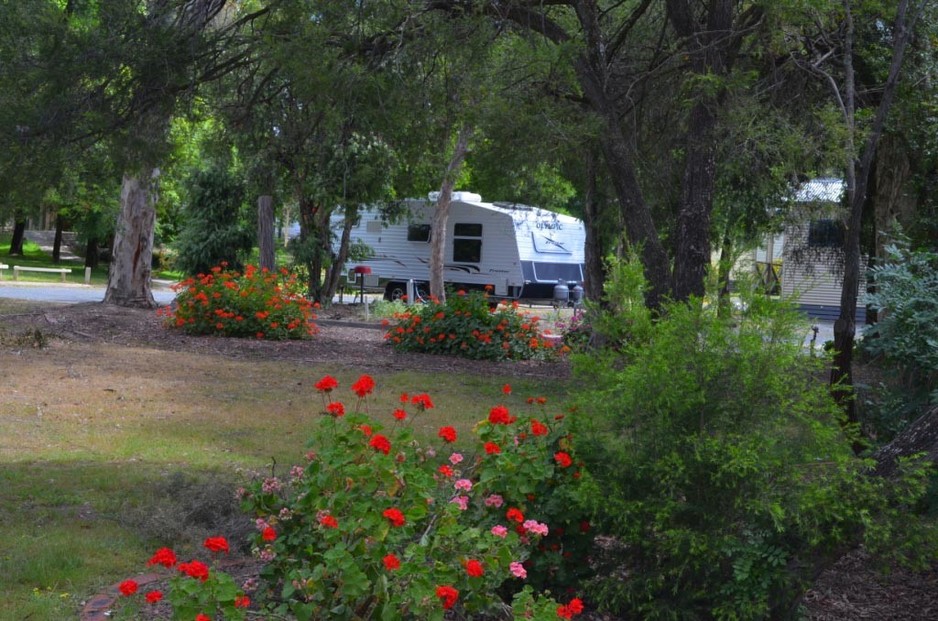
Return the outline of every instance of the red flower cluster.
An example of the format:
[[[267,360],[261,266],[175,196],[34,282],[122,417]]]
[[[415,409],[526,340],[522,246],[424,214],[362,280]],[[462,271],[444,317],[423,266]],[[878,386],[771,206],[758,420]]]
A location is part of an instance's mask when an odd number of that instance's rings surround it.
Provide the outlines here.
[[[478,561],[473,559],[468,561],[467,560],[466,567],[465,566],[467,574],[471,577],[482,577],[484,574],[484,570],[482,564]]]
[[[338,528],[338,521],[334,516],[330,515],[323,515],[319,520],[319,524],[325,528]]]
[[[172,549],[163,547],[157,550],[148,562],[147,565],[154,565],[159,564],[168,568],[174,566],[177,562],[177,558]]]
[[[182,563],[178,565],[178,570],[191,578],[198,579],[204,582],[209,578],[209,569],[207,565],[197,560],[193,560],[188,563]]]
[[[316,390],[320,392],[325,392],[327,393],[338,387],[338,383],[336,379],[330,375],[326,375],[318,381],[315,385]]]
[[[565,452],[562,451],[555,453],[554,458],[557,464],[562,468],[566,468],[572,465],[572,458]]]
[[[441,600],[444,609],[451,609],[455,604],[458,599],[459,591],[451,586],[445,585],[443,586],[438,586],[436,590],[436,596]]]
[[[272,542],[276,539],[277,535],[276,531],[273,527],[267,526],[262,532],[261,536],[264,541]]]
[[[524,522],[524,517],[523,513],[519,508],[512,507],[507,510],[506,515],[506,519],[510,521],[514,521],[520,524],[520,523]]]
[[[138,588],[138,583],[132,579],[128,579],[120,583],[118,587],[119,592],[124,596],[128,597],[132,595],[137,592]]]
[[[544,436],[549,434],[549,428],[545,424],[538,420],[532,419],[530,422],[531,433],[535,436]]]
[[[210,537],[204,540],[203,546],[210,551],[218,553],[224,552],[225,553],[229,553],[229,545],[227,541],[224,537],[219,536],[217,537]]]
[[[391,446],[389,440],[384,436],[380,434],[374,434],[369,442],[369,444],[373,449],[386,455],[389,454]]]
[[[388,571],[393,571],[398,569],[401,567],[401,563],[399,559],[393,554],[388,554],[382,559],[384,567]]]
[[[490,410],[488,419],[490,423],[495,424],[508,425],[515,422],[516,418],[510,415],[509,410],[504,405],[497,405]]]
[[[417,406],[419,410],[424,411],[433,408],[434,406],[429,396],[425,394],[415,395],[411,398],[411,403]]]
[[[446,442],[451,443],[455,442],[457,438],[457,432],[453,427],[449,426],[444,426],[439,429],[438,436]]]
[[[497,454],[501,453],[501,448],[497,443],[493,442],[485,442],[484,447],[485,453],[490,455]]]
[[[583,612],[583,602],[578,598],[574,598],[567,604],[558,606],[557,611],[557,616],[563,619],[571,619],[575,616]]]
[[[398,408],[393,411],[392,416],[397,420],[402,421],[406,419],[407,415],[405,410]]]
[[[369,394],[371,394],[375,387],[375,383],[372,377],[368,375],[362,375],[351,387],[351,388],[359,398],[363,398]]]
[[[344,405],[340,402],[330,402],[326,407],[326,412],[330,415],[336,418],[341,417],[345,415],[345,409]]]
[[[398,527],[402,526],[407,522],[404,515],[398,508],[390,508],[385,510],[382,514],[393,526]]]
[[[156,590],[146,592],[145,599],[146,603],[155,604],[163,599],[163,592]]]

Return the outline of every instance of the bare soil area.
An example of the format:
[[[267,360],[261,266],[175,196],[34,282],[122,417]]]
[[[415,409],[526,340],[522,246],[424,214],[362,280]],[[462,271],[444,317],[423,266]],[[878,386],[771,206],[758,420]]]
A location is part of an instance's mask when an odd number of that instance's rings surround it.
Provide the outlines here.
[[[153,310],[128,309],[99,303],[33,306],[12,314],[0,314],[0,330],[19,341],[29,341],[30,335],[37,339],[55,340],[65,344],[72,342],[110,344],[213,354],[229,358],[255,358],[306,363],[328,362],[366,372],[409,370],[543,378],[547,380],[567,379],[571,373],[568,362],[512,361],[501,362],[479,361],[415,353],[398,353],[385,343],[383,330],[379,321],[364,322],[357,307],[337,305],[320,313],[318,323],[320,331],[313,339],[299,341],[275,341],[189,336],[175,329],[168,329]]]
[[[106,351],[109,345],[136,346],[166,351],[193,352],[235,359],[255,359],[338,364],[369,372],[411,370],[543,378],[547,381],[566,380],[570,375],[569,363],[471,361],[439,356],[395,353],[385,342],[378,322],[364,323],[354,307],[335,307],[320,314],[320,334],[308,341],[277,342],[189,336],[165,327],[154,311],[126,309],[94,303],[73,305],[25,305],[11,309],[8,305],[0,309],[0,344],[16,348],[38,347],[51,343],[56,347],[99,345]],[[938,619],[938,566],[927,572],[912,572],[897,568],[886,574],[877,570],[862,551],[854,551],[822,575],[803,600],[806,618],[818,621],[850,621],[862,619],[893,621]],[[95,598],[102,607],[82,614],[83,621],[108,618],[103,614],[116,597],[116,588]],[[141,620],[170,619],[167,607],[152,607]],[[257,567],[246,561],[237,571],[250,573]]]

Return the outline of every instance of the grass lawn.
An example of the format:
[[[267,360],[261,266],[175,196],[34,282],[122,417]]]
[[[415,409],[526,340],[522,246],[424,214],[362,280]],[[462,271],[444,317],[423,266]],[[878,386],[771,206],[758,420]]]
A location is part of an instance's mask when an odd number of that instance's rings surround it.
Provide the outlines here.
[[[220,489],[225,499],[245,475],[238,469],[268,470],[273,459],[282,469],[301,460],[308,432],[321,406],[312,384],[327,372],[340,380],[338,396],[350,408],[356,399],[347,388],[359,376],[355,369],[277,361],[233,360],[210,352],[180,352],[124,347],[114,343],[73,343],[33,349],[0,338],[0,516],[7,530],[0,556],[0,621],[74,619],[83,601],[104,587],[143,569],[155,546],[172,545],[184,553],[186,546],[197,546],[205,534],[185,521],[191,505],[205,495],[190,490]],[[401,392],[429,392],[437,406],[416,421],[417,433],[434,442],[439,425],[453,424],[464,438],[492,405],[503,402],[521,411],[526,396],[543,395],[559,410],[566,386],[505,378],[405,372],[376,375],[376,398],[367,405],[372,414],[389,426]],[[0,301],[0,334],[4,314],[30,312],[33,306]],[[504,383],[511,383],[515,394],[507,399],[500,392]]]
[[[24,243],[24,254],[20,256],[10,256],[10,233],[0,234],[0,262],[11,267],[4,270],[2,275],[5,282],[12,279],[12,265],[20,266],[54,268],[71,268],[72,272],[66,276],[66,282],[78,284],[84,284],[84,260],[62,260],[58,263],[53,263],[51,255],[45,252],[36,244],[28,241]],[[61,275],[53,273],[25,272],[20,274],[19,280],[31,282],[61,282]],[[107,284],[107,265],[103,264],[92,270],[90,285],[103,285]]]

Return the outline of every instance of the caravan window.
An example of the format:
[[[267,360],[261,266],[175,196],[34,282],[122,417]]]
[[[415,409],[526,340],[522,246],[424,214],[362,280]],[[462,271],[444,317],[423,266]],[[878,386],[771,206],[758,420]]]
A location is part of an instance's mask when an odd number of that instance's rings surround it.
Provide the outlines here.
[[[479,263],[481,260],[482,238],[482,224],[459,223],[454,224],[453,247],[453,261],[461,263]]]
[[[843,223],[837,220],[827,219],[817,220],[811,222],[808,237],[808,247],[836,248],[842,248],[844,243],[844,227]]]
[[[429,242],[431,233],[431,226],[428,224],[409,224],[407,231],[407,240],[417,242]]]

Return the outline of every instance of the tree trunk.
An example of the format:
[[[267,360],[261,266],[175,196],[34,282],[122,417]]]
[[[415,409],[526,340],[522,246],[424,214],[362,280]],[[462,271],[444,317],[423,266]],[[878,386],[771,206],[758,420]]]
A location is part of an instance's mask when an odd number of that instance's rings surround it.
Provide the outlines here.
[[[873,473],[879,476],[890,477],[897,472],[899,459],[922,453],[924,458],[934,463],[938,463],[938,405],[933,407],[909,425],[890,442],[879,449],[872,456],[876,463]]]
[[[467,154],[471,130],[464,126],[459,130],[453,152],[443,177],[439,196],[437,200],[431,222],[430,260],[430,294],[441,301],[445,300],[444,279],[444,273],[445,258],[444,253],[449,212],[453,189],[460,170]]]
[[[26,225],[25,219],[15,219],[14,228],[11,240],[9,254],[11,256],[22,256],[24,252],[23,248],[24,244]]]
[[[61,251],[63,232],[64,224],[64,220],[61,215],[57,215],[52,256],[53,263],[58,264],[61,259]]]
[[[584,198],[585,257],[584,293],[586,298],[598,302],[602,300],[604,285],[603,254],[599,223],[600,208],[597,187],[596,158],[593,153],[589,152],[586,159],[587,177],[587,185]]]
[[[274,220],[273,197],[269,195],[263,195],[258,198],[258,234],[259,256],[259,267],[271,271],[276,270],[274,230]]]
[[[340,279],[345,267],[348,257],[351,241],[351,231],[357,219],[357,206],[346,206],[345,211],[345,215],[338,253],[334,258],[326,275],[326,280],[324,288],[325,297],[331,300],[335,295],[338,288]]]
[[[85,252],[85,259],[84,266],[89,267],[93,269],[98,267],[99,263],[99,249],[97,237],[89,237],[86,243]]]
[[[710,226],[716,170],[713,130],[716,120],[709,104],[714,102],[698,101],[691,110],[689,127],[686,141],[687,149],[680,210],[678,214],[675,240],[674,265],[672,280],[672,294],[675,301],[686,301],[692,296],[702,300],[704,295],[706,271],[711,262],[710,239]]]
[[[852,60],[854,29],[850,0],[845,0],[846,16],[844,63],[845,72],[844,113],[847,132],[847,154],[846,179],[849,210],[844,243],[844,269],[839,316],[834,325],[834,357],[829,381],[835,397],[844,410],[849,423],[858,423],[857,408],[852,390],[853,382],[852,366],[856,329],[856,309],[860,276],[860,228],[870,175],[878,143],[897,89],[904,52],[909,40],[914,22],[921,13],[924,3],[918,6],[915,16],[908,18],[909,0],[899,0],[893,40],[892,55],[889,73],[882,91],[882,96],[859,157],[855,156],[855,78]]]
[[[151,281],[152,259],[159,169],[155,168],[145,174],[127,175],[123,177],[121,195],[121,208],[116,227],[107,288],[103,303],[127,307],[154,308],[156,304],[151,291]]]

